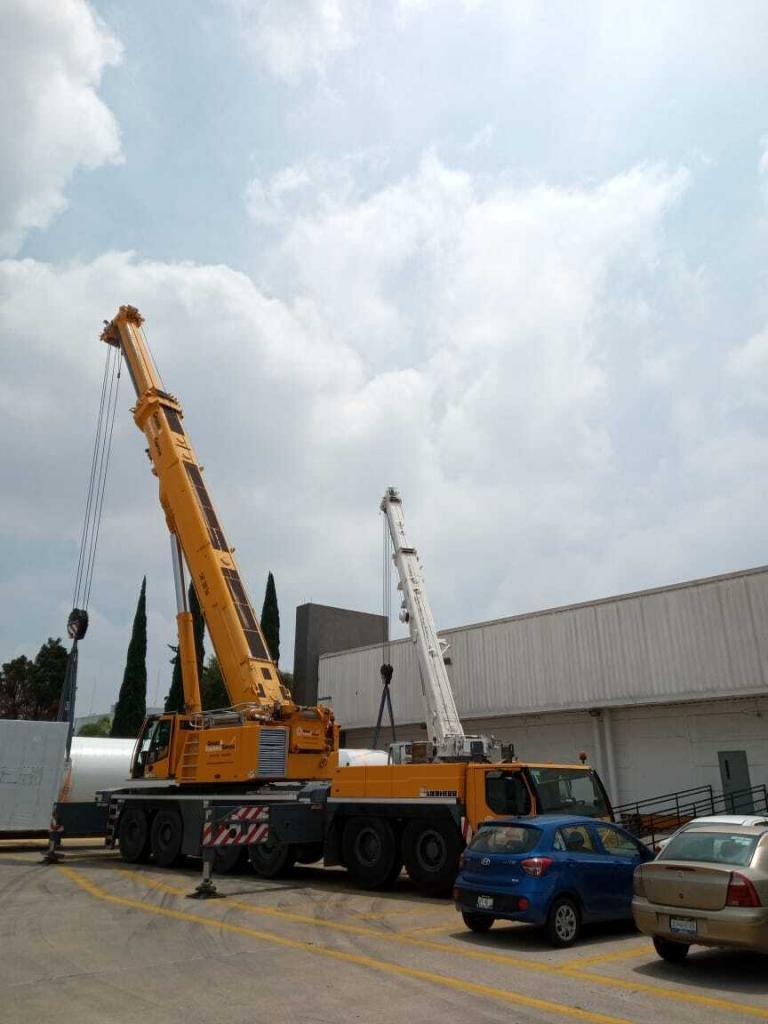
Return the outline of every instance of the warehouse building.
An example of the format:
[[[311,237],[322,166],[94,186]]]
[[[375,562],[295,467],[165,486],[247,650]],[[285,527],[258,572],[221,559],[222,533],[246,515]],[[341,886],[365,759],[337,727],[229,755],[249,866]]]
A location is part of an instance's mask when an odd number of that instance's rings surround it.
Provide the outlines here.
[[[500,742],[513,743],[518,758],[574,762],[583,753],[599,770],[616,804],[705,784],[725,793],[768,782],[768,566],[706,579],[442,631],[448,643],[447,662],[458,709],[468,733],[492,733]],[[380,643],[344,652],[323,654],[319,659],[319,690],[330,697],[348,746],[369,746],[380,702],[383,647]],[[391,693],[399,739],[424,737],[424,717],[417,661],[412,641],[405,639],[389,644],[389,661],[395,667]]]

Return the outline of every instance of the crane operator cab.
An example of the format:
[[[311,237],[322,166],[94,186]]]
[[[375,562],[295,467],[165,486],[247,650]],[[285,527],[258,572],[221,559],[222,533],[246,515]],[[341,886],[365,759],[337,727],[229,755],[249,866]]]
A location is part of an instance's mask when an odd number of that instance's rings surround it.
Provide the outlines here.
[[[144,722],[142,730],[137,740],[131,765],[131,778],[166,778],[170,777],[169,760],[172,736],[173,716],[151,716]]]

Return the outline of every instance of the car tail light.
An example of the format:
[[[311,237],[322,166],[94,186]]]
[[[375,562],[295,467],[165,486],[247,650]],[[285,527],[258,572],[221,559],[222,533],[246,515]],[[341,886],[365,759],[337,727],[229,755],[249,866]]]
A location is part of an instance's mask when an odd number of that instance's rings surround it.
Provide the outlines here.
[[[554,862],[552,858],[546,857],[535,857],[526,859],[521,862],[522,869],[529,875],[535,877],[539,877],[543,876]]]
[[[727,892],[726,906],[749,907],[758,907],[762,905],[758,894],[751,880],[745,876],[737,872],[732,872]]]
[[[518,900],[518,911],[526,911],[530,908],[530,903],[528,899],[524,897],[520,897]]]
[[[642,872],[642,868],[638,867],[634,872],[633,877],[633,892],[635,896],[645,897],[645,890]]]

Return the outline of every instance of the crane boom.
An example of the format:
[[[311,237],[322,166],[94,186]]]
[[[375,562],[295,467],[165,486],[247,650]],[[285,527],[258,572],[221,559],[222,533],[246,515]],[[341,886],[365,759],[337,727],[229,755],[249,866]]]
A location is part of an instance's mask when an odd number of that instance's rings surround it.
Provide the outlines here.
[[[427,595],[421,563],[416,549],[407,543],[402,503],[398,489],[389,487],[383,496],[380,507],[385,514],[393,547],[393,561],[397,570],[399,581],[398,587],[403,595],[403,620],[408,623],[411,640],[415,645],[419,667],[428,728],[435,756],[440,759],[464,758],[470,756],[487,756],[493,744],[489,737],[466,737],[457,709],[444,659],[446,644],[438,636]]]
[[[182,407],[175,397],[164,390],[142,330],[143,317],[135,307],[125,305],[105,327],[101,339],[121,349],[137,395],[133,418],[148,440],[148,454],[159,482],[160,499],[173,542],[181,551],[188,566],[221,669],[222,675],[232,706],[255,705],[269,716],[277,707],[284,712],[296,708],[281,680],[246,592],[236,564],[205,485],[203,473],[184,428]],[[188,713],[200,712],[190,614],[185,606],[181,559],[174,557],[179,613],[179,631],[186,709]]]

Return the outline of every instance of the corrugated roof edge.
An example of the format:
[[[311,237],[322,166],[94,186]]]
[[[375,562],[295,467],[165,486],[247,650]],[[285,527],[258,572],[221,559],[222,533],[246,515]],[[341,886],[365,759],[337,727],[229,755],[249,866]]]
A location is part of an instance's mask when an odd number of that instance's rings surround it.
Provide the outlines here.
[[[556,606],[541,610],[472,623],[460,626],[448,627],[438,630],[439,635],[456,633],[511,622],[536,618],[568,611],[590,608],[622,601],[687,589],[703,585],[747,577],[768,572],[768,564],[754,568],[731,572],[633,592],[561,606]],[[321,660],[329,659],[361,651],[381,648],[381,643],[319,655]],[[410,643],[410,639],[406,637],[390,641],[390,645]]]

